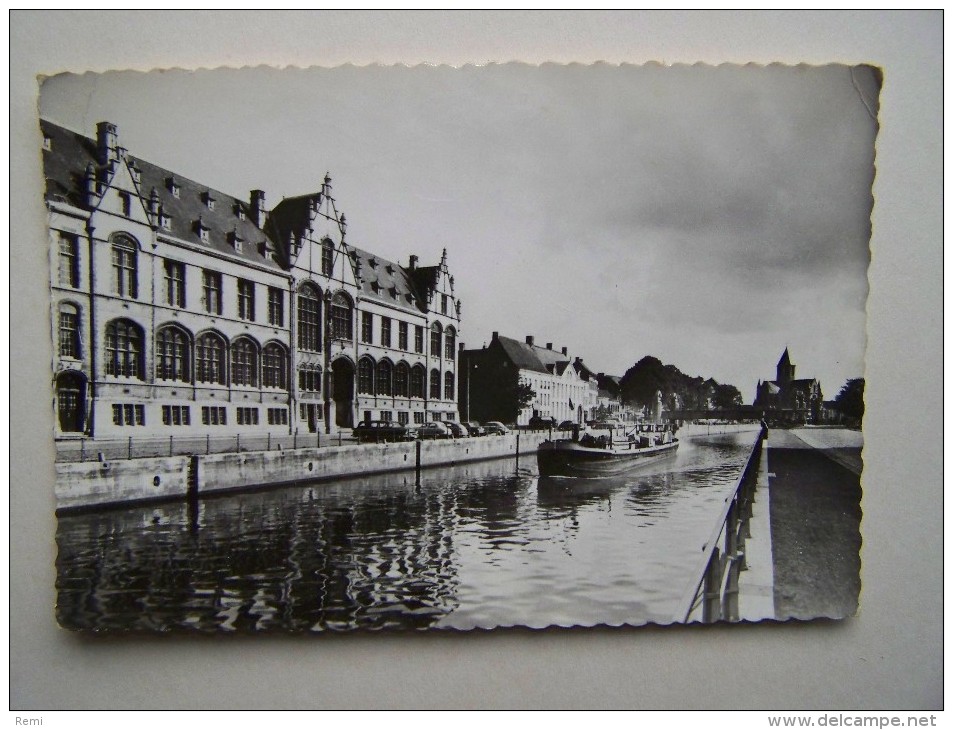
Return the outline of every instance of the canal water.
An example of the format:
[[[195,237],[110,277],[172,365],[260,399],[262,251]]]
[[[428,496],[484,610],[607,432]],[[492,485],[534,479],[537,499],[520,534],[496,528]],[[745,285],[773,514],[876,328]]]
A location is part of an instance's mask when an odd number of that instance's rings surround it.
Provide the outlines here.
[[[171,503],[63,516],[58,519],[57,616],[62,626],[81,630],[312,631],[528,626],[669,623],[687,586],[692,582],[702,548],[743,466],[756,434],[737,433],[683,441],[676,456],[647,472],[598,480],[547,479],[538,477],[534,455],[423,471],[418,485],[412,472],[298,486],[205,499],[197,504]]]

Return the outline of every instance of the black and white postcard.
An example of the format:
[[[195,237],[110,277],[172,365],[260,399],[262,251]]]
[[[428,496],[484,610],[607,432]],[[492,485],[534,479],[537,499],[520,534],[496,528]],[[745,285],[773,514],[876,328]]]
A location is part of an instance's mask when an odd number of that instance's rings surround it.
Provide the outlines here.
[[[56,617],[62,627],[87,632],[316,632],[614,626],[851,617],[859,608],[866,309],[881,72],[872,66],[491,64],[484,66],[386,66],[62,74],[41,84],[39,125],[49,233],[52,438],[56,455]]]

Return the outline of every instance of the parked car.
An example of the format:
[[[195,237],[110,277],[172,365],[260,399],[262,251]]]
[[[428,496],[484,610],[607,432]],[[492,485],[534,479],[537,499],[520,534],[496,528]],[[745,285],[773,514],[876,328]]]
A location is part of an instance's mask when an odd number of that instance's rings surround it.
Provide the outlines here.
[[[372,421],[361,421],[353,430],[353,435],[359,443],[368,443],[391,442],[413,440],[414,436],[410,428],[401,424],[389,421]]]
[[[464,423],[464,425],[468,428],[471,436],[483,436],[487,434],[486,429],[482,425],[474,421]]]
[[[421,439],[443,439],[452,437],[450,431],[443,422],[428,422],[417,427],[417,437]]]
[[[450,430],[453,437],[456,438],[466,437],[470,435],[469,430],[462,424],[454,422],[446,422],[445,424]]]
[[[557,423],[555,417],[546,417],[535,415],[529,420],[529,427],[532,429],[547,429],[556,427]]]
[[[484,424],[484,430],[487,435],[505,435],[510,433],[510,429],[500,422],[495,421],[491,421]]]
[[[577,426],[577,422],[570,420],[565,420],[559,423],[558,429],[561,431],[570,431]]]

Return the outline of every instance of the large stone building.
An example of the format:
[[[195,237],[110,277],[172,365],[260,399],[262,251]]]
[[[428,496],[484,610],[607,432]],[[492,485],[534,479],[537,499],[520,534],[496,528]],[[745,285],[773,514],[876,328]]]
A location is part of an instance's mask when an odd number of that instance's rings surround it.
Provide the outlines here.
[[[787,347],[776,365],[776,380],[759,382],[753,407],[759,409],[774,422],[798,424],[821,422],[824,408],[823,395],[819,381],[815,378],[803,379],[795,379],[796,367],[791,360]]]
[[[405,268],[346,243],[346,217],[338,212],[328,176],[315,194],[282,200],[269,214],[262,190],[252,191],[248,200],[238,199],[130,155],[120,144],[116,125],[100,122],[95,140],[42,120],[50,232],[54,342],[54,389],[57,436],[82,435],[101,438],[178,433],[217,434],[256,432],[334,431],[367,417],[400,420],[457,419],[455,362],[461,310],[444,255],[437,266],[418,267],[416,255]]]
[[[534,336],[527,336],[523,342],[494,333],[490,345],[478,350],[461,350],[460,383],[461,414],[465,420],[486,421],[490,420],[515,421],[517,425],[527,425],[533,416],[555,419],[557,423],[567,420],[580,423],[589,418],[595,409],[598,390],[591,381],[590,372],[579,357],[571,358],[566,347],[556,350],[550,342],[544,347],[535,344]],[[534,394],[531,402],[514,416],[506,403],[517,384],[529,385]]]

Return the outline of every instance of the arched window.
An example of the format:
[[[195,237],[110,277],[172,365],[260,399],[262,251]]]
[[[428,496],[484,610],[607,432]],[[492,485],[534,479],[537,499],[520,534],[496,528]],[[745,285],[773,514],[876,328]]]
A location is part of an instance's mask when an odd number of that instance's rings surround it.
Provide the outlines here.
[[[299,390],[302,392],[317,393],[321,393],[322,369],[320,365],[305,364],[299,368]]]
[[[332,240],[325,238],[322,243],[322,271],[323,275],[329,277],[333,275],[334,246]]]
[[[249,339],[244,337],[235,340],[231,347],[231,377],[233,385],[246,386],[258,386],[258,349],[255,343]]]
[[[120,296],[135,298],[138,296],[137,246],[134,240],[124,235],[114,237],[112,245],[113,291]]]
[[[59,308],[59,353],[61,357],[65,357],[79,359],[81,356],[79,330],[79,310],[77,306],[69,303],[62,303]]]
[[[336,339],[350,340],[353,338],[352,329],[352,306],[350,298],[342,292],[337,292],[334,296],[331,303],[331,317],[332,337]]]
[[[452,326],[448,326],[445,332],[445,358],[451,361],[455,359],[456,339],[456,331]]]
[[[392,364],[389,360],[385,359],[378,363],[376,377],[376,386],[375,391],[377,395],[392,395],[393,391],[393,381],[392,383],[393,368]]]
[[[432,357],[440,357],[441,353],[442,333],[442,328],[439,322],[434,322],[431,328],[431,343],[430,352]]]
[[[398,397],[408,397],[409,393],[409,367],[406,362],[399,362],[394,369],[394,395]]]
[[[170,326],[159,329],[156,335],[156,375],[158,379],[189,382],[191,378],[190,373],[191,357],[189,335],[178,327]]]
[[[277,388],[286,389],[286,364],[287,360],[284,348],[279,343],[270,343],[264,347],[262,354],[262,376],[263,386]]]
[[[413,398],[424,398],[425,390],[426,371],[423,366],[418,364],[413,367],[410,372],[410,396]]]
[[[142,346],[143,336],[141,328],[131,321],[121,319],[112,321],[106,325],[105,345],[106,355],[105,369],[108,375],[143,378],[143,353]]]
[[[224,339],[215,333],[205,333],[198,338],[196,345],[196,382],[226,384],[226,345]]]
[[[309,284],[305,284],[299,289],[298,296],[297,312],[298,318],[298,343],[299,349],[309,351],[321,351],[321,295],[319,290]]]
[[[373,376],[374,370],[374,362],[369,358],[363,358],[359,361],[358,368],[358,393],[374,394]]]
[[[444,378],[444,399],[452,401],[455,397],[455,385],[454,374],[451,372],[446,372]]]
[[[440,388],[441,384],[440,379],[440,372],[436,369],[432,369],[430,375],[430,399],[440,399]]]

